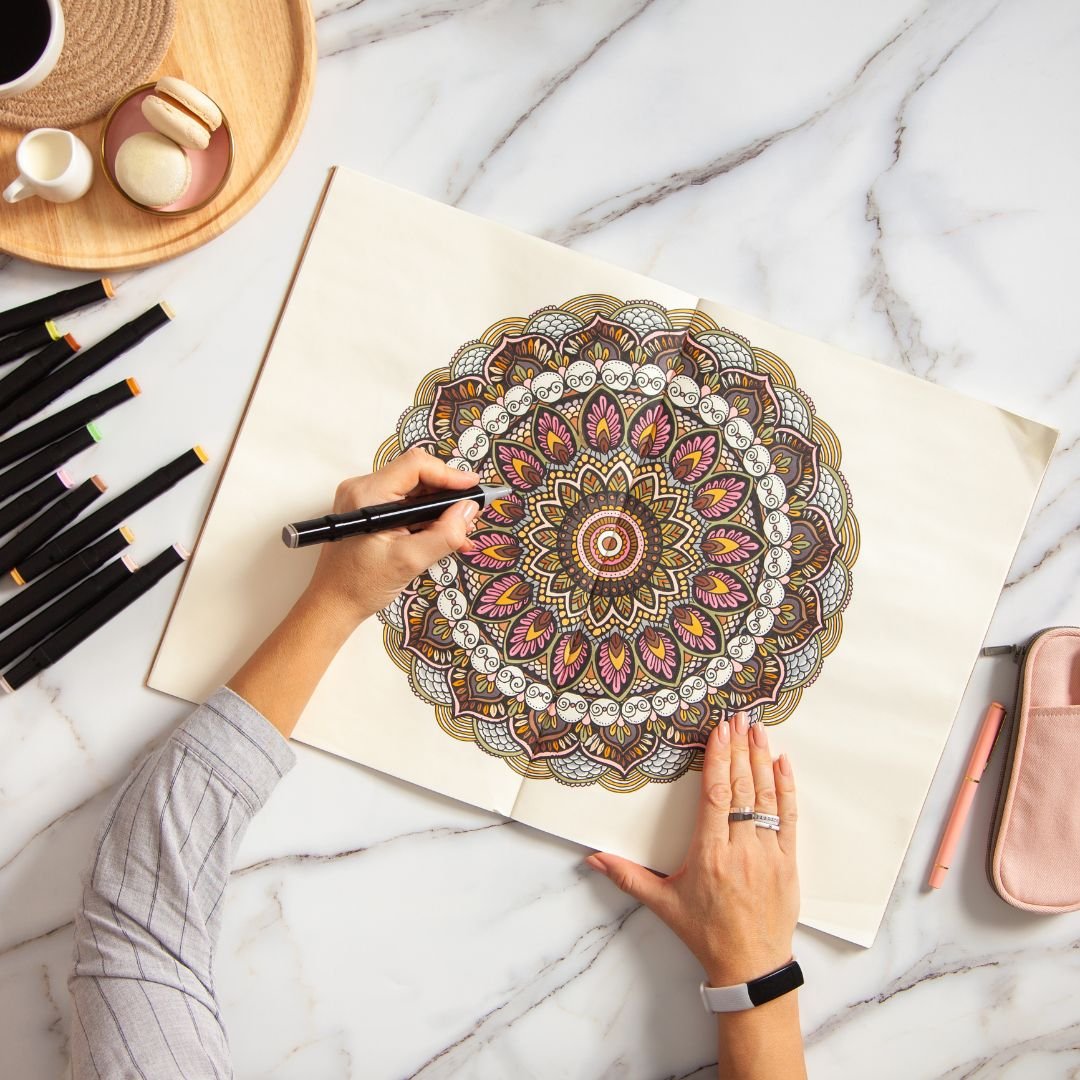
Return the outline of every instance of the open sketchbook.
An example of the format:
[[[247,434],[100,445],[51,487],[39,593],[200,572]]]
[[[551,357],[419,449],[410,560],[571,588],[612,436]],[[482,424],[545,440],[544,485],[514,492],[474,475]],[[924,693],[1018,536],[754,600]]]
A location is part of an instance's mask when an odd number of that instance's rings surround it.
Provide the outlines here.
[[[363,625],[332,665],[300,722],[298,740],[551,832],[670,872],[683,856],[698,796],[702,743],[720,716],[742,706],[769,725],[774,753],[789,753],[799,782],[802,921],[863,945],[871,944],[1055,440],[1051,429],[651,280],[339,168],[332,173],[278,327],[149,679],[150,686],[197,702],[227,678],[285,612],[306,581],[318,552],[286,550],[279,539],[281,524],[325,512],[336,484],[417,444],[514,491],[485,512],[471,552],[432,567],[380,619]]]

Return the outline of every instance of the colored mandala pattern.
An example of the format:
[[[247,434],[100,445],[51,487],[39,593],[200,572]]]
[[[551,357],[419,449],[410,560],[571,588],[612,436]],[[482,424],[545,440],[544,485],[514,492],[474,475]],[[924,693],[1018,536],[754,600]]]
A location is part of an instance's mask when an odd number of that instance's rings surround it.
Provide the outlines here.
[[[445,559],[415,581],[383,614],[385,647],[447,732],[503,759],[524,776],[625,791],[673,780],[699,764],[708,734],[721,718],[741,708],[765,724],[787,719],[839,640],[859,535],[840,465],[840,445],[782,361],[694,311],[668,310],[655,303],[585,295],[525,318],[504,319],[423,380],[395,433],[379,450],[376,466],[417,445],[514,492],[485,510],[468,552]]]

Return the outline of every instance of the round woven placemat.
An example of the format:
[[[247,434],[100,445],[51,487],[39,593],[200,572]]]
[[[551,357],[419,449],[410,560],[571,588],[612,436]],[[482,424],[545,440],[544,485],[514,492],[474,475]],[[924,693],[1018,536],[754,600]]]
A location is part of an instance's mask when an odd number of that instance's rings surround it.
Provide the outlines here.
[[[40,85],[20,96],[0,99],[0,125],[28,130],[39,127],[72,128],[103,115],[126,91],[146,81],[164,59],[175,29],[176,0],[63,0],[66,39],[57,66]]]

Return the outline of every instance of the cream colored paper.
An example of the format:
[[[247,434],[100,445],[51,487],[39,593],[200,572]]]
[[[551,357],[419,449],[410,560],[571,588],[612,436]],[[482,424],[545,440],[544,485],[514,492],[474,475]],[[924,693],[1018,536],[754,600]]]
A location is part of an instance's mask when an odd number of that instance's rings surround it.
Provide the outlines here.
[[[694,308],[784,359],[839,438],[863,541],[841,641],[792,718],[770,730],[774,752],[787,751],[795,762],[800,792],[800,856],[804,923],[862,944],[871,944],[1052,447],[1051,429],[633,274],[346,171],[336,170],[149,680],[149,686],[195,701],[226,679],[285,611],[309,574],[316,553],[288,551],[279,541],[280,524],[323,512],[339,479],[366,470],[423,376],[493,322],[590,292],[656,301],[668,308]],[[364,624],[335,661],[303,716],[296,738],[418,784],[664,870],[676,867],[695,813],[699,774],[625,794],[521,779],[502,762],[446,735],[383,650],[379,625]]]

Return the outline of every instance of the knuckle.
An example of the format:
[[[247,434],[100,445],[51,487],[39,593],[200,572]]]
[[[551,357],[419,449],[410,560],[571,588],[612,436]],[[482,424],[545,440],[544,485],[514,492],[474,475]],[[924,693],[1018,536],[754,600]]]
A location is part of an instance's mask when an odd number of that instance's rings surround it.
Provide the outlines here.
[[[365,481],[360,478],[353,477],[343,480],[338,486],[335,493],[335,504],[351,507],[361,504],[365,489]]]
[[[720,809],[725,809],[731,804],[732,790],[731,785],[725,781],[720,781],[710,785],[706,790],[705,795],[707,801],[710,806]]]
[[[777,795],[774,787],[770,785],[758,788],[756,794],[757,802],[762,806],[770,810],[774,809],[777,804]]]
[[[795,805],[785,809],[785,810],[781,817],[782,824],[790,826],[795,825],[798,819],[798,812]]]
[[[749,805],[753,803],[754,799],[754,789],[753,784],[750,778],[745,776],[738,776],[733,779],[731,787],[732,797],[734,801],[740,805]]]

